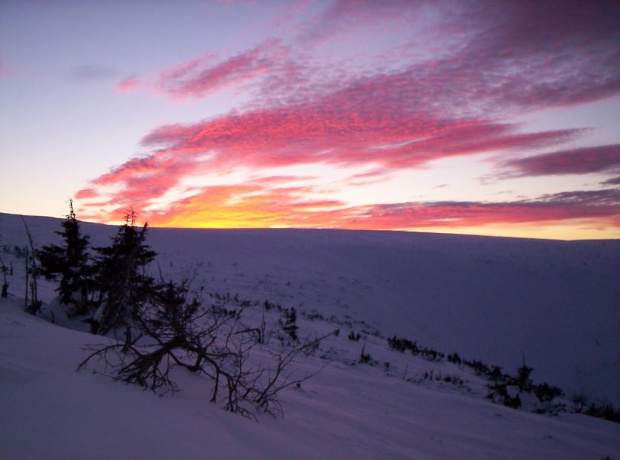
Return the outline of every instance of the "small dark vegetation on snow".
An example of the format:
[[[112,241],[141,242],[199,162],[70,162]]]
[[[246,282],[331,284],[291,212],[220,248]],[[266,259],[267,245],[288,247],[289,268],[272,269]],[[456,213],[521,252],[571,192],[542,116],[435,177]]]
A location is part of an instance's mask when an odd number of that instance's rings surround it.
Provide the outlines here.
[[[187,270],[179,283],[151,276],[148,268],[158,255],[146,243],[148,226],[136,227],[136,214],[132,209],[126,212],[124,222],[109,246],[90,248],[90,238],[82,233],[71,202],[70,210],[59,234],[63,241],[63,245],[49,245],[36,252],[26,225],[31,245],[28,259],[31,273],[30,291],[33,301],[27,309],[36,315],[35,305],[39,305],[36,288],[36,277],[39,273],[49,280],[58,282],[59,303],[69,317],[77,317],[91,325],[91,333],[110,337],[109,343],[88,346],[88,356],[78,365],[78,371],[89,367],[118,381],[137,385],[161,395],[179,390],[173,376],[176,368],[204,376],[211,401],[232,412],[255,418],[257,413],[283,414],[278,395],[284,388],[297,387],[315,374],[297,372],[293,365],[296,357],[313,355],[323,337],[299,340],[296,311],[265,301],[264,310],[275,308],[284,315],[279,325],[289,340],[282,344],[278,352],[263,347],[267,335],[264,315],[260,324],[245,321],[242,312],[254,304],[235,295],[211,295],[218,302],[206,305],[202,300],[203,287],[191,288],[197,269]],[[226,307],[227,302],[234,302],[240,309]]]

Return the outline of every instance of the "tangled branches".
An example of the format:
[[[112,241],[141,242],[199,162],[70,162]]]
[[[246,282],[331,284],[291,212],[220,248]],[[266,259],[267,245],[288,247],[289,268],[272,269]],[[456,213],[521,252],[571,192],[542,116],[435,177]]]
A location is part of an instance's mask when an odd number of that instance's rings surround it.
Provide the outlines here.
[[[280,353],[269,352],[261,346],[262,338],[257,329],[244,324],[239,313],[217,305],[203,306],[196,297],[190,298],[186,282],[180,286],[170,283],[159,285],[146,302],[142,303],[136,312],[134,324],[125,330],[125,340],[113,342],[106,345],[93,345],[88,348],[90,354],[78,365],[78,371],[98,360],[103,362],[103,372],[118,381],[139,385],[158,394],[177,391],[178,387],[171,378],[171,371],[178,367],[207,377],[210,384],[210,401],[223,407],[229,411],[252,417],[257,413],[282,414],[282,408],[277,395],[284,388],[299,384],[316,374],[297,374],[289,368],[297,356],[317,346],[324,337],[295,344]],[[268,365],[256,358],[258,354],[269,357]]]

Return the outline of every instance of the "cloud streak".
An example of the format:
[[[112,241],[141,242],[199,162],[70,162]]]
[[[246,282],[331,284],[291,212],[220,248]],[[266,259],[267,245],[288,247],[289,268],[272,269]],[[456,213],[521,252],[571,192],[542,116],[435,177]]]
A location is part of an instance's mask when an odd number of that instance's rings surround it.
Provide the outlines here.
[[[575,191],[542,196],[536,199],[505,202],[472,202],[444,201],[428,203],[405,203],[370,206],[362,210],[358,216],[346,217],[343,226],[347,228],[405,229],[437,227],[459,228],[464,227],[482,227],[487,225],[553,222],[576,219],[592,219],[603,221],[610,226],[620,226],[620,189],[610,189],[599,191]]]
[[[620,173],[620,144],[590,147],[559,151],[509,161],[505,163],[505,167],[513,172],[506,173],[509,177],[524,176],[583,174],[606,172],[606,173]]]
[[[254,48],[236,55],[218,63],[213,63],[214,57],[210,56],[187,62],[161,72],[155,84],[156,90],[161,93],[173,98],[185,98],[190,97],[199,98],[251,81],[268,72],[275,66],[276,59],[282,58],[283,51],[279,40],[267,40]]]

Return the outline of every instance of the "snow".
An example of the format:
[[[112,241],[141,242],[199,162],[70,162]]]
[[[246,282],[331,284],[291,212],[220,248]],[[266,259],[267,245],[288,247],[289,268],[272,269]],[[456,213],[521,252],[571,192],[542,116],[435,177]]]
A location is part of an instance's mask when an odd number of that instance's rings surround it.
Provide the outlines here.
[[[52,305],[58,325],[23,312],[23,262],[8,249],[27,244],[20,217],[0,213],[0,254],[5,264],[14,263],[8,298],[0,300],[0,458],[14,459],[183,458],[372,458],[459,459],[512,458],[579,459],[620,458],[620,425],[579,414],[539,415],[496,405],[485,399],[485,381],[465,368],[442,362],[433,362],[389,349],[385,339],[395,334],[445,352],[502,366],[512,374],[525,358],[535,380],[561,386],[567,393],[585,391],[591,398],[619,402],[620,290],[616,281],[620,272],[620,241],[567,242],[404,233],[313,230],[149,230],[148,243],[160,254],[156,260],[162,272],[174,276],[200,263],[198,282],[204,282],[206,295],[219,293],[232,305],[248,301],[244,314],[251,319],[266,314],[274,321],[279,313],[262,309],[264,300],[297,310],[300,337],[340,330],[340,335],[327,338],[315,355],[298,359],[299,372],[322,370],[315,377],[282,393],[284,419],[261,415],[257,422],[227,412],[210,403],[203,379],[180,371],[175,378],[182,391],[164,398],[87,371],[75,372],[86,345],[109,340],[63,326],[75,326]],[[26,217],[36,246],[58,241],[59,219]],[[84,223],[94,246],[106,245],[117,228]],[[55,296],[52,284],[41,282],[40,290],[46,315]],[[463,386],[422,378],[425,372],[462,378]],[[375,365],[357,363],[363,345]],[[347,340],[351,330],[362,334],[360,342]],[[275,336],[268,345],[278,347]]]

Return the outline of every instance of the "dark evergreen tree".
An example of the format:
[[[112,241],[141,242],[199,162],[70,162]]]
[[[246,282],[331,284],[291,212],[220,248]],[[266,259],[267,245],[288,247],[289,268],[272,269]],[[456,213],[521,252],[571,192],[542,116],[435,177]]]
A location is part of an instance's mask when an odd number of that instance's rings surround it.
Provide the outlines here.
[[[88,302],[89,280],[92,274],[88,249],[90,237],[81,233],[80,224],[76,217],[72,200],[70,200],[70,210],[66,220],[61,223],[63,230],[56,233],[62,237],[65,245],[47,245],[37,252],[37,256],[40,262],[42,275],[48,280],[56,280],[60,277],[59,287],[57,288],[63,305],[74,305],[74,314],[83,314],[88,312]]]
[[[154,287],[154,280],[146,272],[146,267],[158,255],[146,243],[147,223],[140,230],[136,226],[136,211],[130,210],[125,213],[125,222],[119,229],[110,246],[95,249],[98,254],[96,265],[96,282],[100,295],[100,306],[95,318],[94,332],[104,334],[114,327],[121,325],[126,322],[132,317],[142,301],[147,298]]]
[[[3,275],[3,279],[1,297],[3,298],[7,298],[8,296],[8,290],[9,284],[7,280],[7,275],[9,272],[9,270],[4,263],[4,262],[0,256],[0,258],[1,270]]]
[[[533,370],[533,368],[525,366],[525,361],[522,366],[518,368],[517,373],[516,382],[519,388],[523,391],[531,391],[533,383],[530,377]]]

